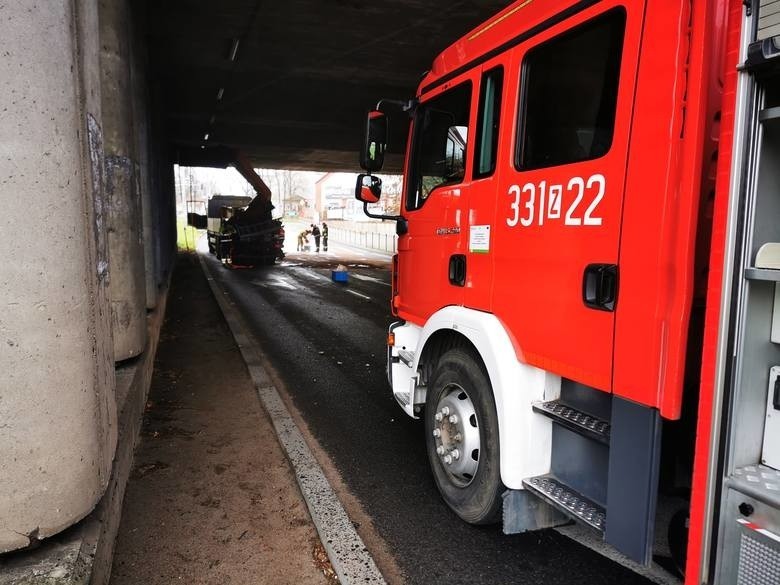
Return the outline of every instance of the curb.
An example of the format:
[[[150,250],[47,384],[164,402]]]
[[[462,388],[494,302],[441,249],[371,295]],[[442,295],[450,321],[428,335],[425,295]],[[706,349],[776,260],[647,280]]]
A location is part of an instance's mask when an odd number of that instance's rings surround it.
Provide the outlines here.
[[[271,419],[279,441],[292,465],[295,476],[320,538],[340,582],[344,585],[361,583],[382,585],[386,582],[314,457],[263,366],[263,353],[245,328],[238,311],[231,306],[225,297],[227,293],[220,288],[213,276],[202,254],[198,253],[198,259],[208,283],[238,346],[264,407]]]

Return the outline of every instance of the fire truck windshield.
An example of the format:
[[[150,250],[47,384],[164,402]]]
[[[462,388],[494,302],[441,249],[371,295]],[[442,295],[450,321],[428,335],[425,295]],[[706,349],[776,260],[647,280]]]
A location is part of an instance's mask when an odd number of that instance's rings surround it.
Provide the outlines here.
[[[463,83],[419,105],[416,111],[412,160],[409,175],[410,180],[405,209],[411,210],[419,208],[434,190],[441,185],[458,183],[464,179],[466,152],[468,140],[468,118],[472,92],[471,83]]]

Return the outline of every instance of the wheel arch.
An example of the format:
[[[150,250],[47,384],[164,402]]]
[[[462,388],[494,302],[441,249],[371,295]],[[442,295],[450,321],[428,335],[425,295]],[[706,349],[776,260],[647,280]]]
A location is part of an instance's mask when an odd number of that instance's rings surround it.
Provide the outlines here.
[[[533,413],[532,406],[533,402],[558,398],[560,393],[560,377],[524,363],[518,359],[510,334],[495,315],[458,306],[449,306],[438,311],[428,319],[421,333],[416,354],[415,369],[420,374],[419,385],[427,384],[439,358],[450,349],[457,347],[468,349],[483,365],[491,385],[497,412],[502,482],[510,489],[522,489],[522,479],[550,472],[551,426],[548,420]]]
[[[478,350],[468,337],[456,330],[443,328],[435,331],[425,340],[416,369],[420,374],[419,383],[427,387],[439,360],[444,354],[453,349],[463,349],[471,353],[486,370],[484,362]]]

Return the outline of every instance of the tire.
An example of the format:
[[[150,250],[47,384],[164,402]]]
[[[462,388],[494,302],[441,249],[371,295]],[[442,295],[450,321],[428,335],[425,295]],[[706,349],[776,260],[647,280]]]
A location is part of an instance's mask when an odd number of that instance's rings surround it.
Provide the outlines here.
[[[447,505],[461,518],[471,524],[492,524],[499,520],[502,507],[502,495],[505,489],[500,477],[498,422],[492,389],[486,372],[480,360],[471,352],[461,349],[447,351],[440,359],[428,388],[424,418],[425,424],[427,453],[436,484]]]

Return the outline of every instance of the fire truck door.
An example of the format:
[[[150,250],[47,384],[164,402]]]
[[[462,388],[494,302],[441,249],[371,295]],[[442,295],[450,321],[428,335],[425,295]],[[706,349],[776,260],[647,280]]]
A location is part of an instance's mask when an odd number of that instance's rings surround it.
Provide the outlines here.
[[[497,161],[500,156],[508,156],[508,152],[498,152],[501,124],[511,124],[511,116],[502,115],[505,88],[504,79],[510,54],[506,53],[483,64],[480,75],[478,92],[474,101],[472,117],[475,121],[474,138],[472,142],[473,159],[470,163],[472,176],[467,202],[467,227],[463,230],[462,239],[468,266],[464,295],[464,305],[483,311],[491,311],[491,294],[494,275],[493,258],[491,251],[491,231],[497,203],[496,193],[500,186]]]
[[[466,228],[464,211],[469,185],[466,161],[471,134],[470,120],[473,83],[470,72],[431,92],[433,96],[424,96],[415,113],[407,175],[404,214],[408,221],[408,233],[399,239],[399,293],[396,303],[399,313],[405,319],[421,324],[437,310],[445,306],[462,304],[467,268],[466,256],[462,246],[461,232]]]
[[[494,256],[496,280],[493,295],[494,310],[515,335],[519,357],[526,362],[604,391],[610,391],[615,313],[620,308],[618,259],[625,174],[642,16],[642,1],[600,2],[516,46],[505,83],[516,93],[515,112],[517,122],[510,132],[503,132],[500,149],[512,151],[503,161],[494,232]]]

